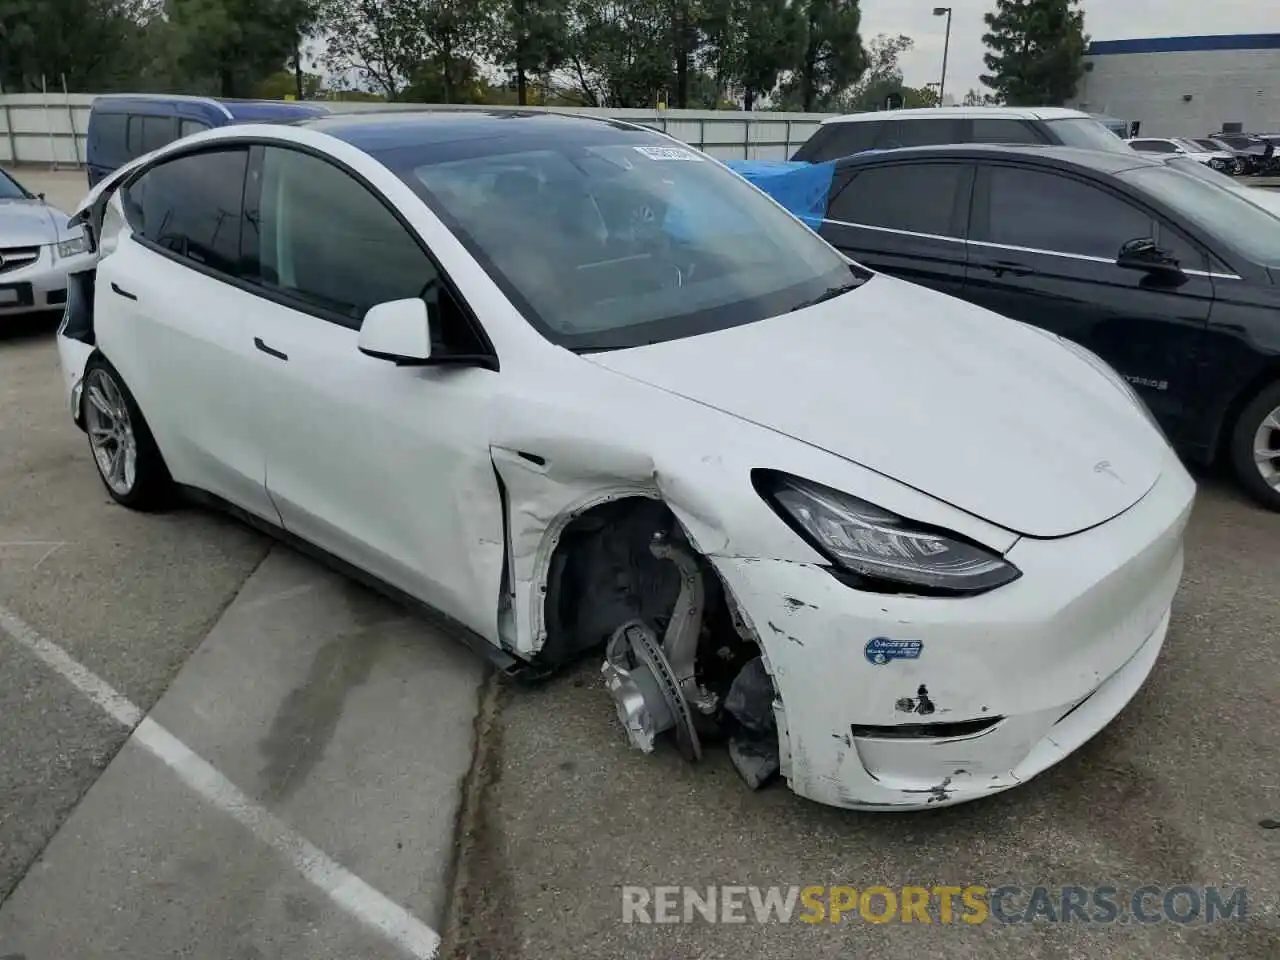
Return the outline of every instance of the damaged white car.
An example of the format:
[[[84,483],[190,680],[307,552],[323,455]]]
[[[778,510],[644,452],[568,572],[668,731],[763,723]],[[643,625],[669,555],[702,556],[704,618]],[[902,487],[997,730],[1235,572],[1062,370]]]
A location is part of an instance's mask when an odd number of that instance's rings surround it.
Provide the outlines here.
[[[670,740],[692,760],[718,740],[753,787],[780,773],[799,795],[853,809],[898,810],[961,802],[1017,785],[1064,757],[1108,723],[1139,688],[1163,647],[1195,487],[1139,400],[1105,364],[1056,337],[848,262],[789,213],[719,164],[655,132],[619,122],[548,115],[413,112],[325,118],[294,127],[228,127],[184,139],[125,168],[93,191],[80,212],[100,261],[76,278],[58,342],[72,410],[112,498],[131,507],[155,508],[175,490],[230,509],[443,619],[510,672],[538,675],[603,649],[604,687],[631,742],[646,751]]]

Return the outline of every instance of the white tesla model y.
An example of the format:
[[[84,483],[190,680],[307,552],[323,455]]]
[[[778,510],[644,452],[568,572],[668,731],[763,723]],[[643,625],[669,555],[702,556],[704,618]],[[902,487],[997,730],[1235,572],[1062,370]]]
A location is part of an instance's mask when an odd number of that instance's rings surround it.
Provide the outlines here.
[[[849,262],[782,208],[717,162],[653,131],[620,122],[552,115],[412,112],[330,117],[297,126],[229,127],[187,138],[140,159],[94,189],[79,212],[99,260],[75,278],[58,344],[72,411],[112,498],[130,507],[156,508],[176,491],[231,510],[441,619],[509,671],[539,675],[596,650],[625,735],[645,752],[666,741],[694,760],[717,739],[753,787],[780,773],[798,794],[842,807],[897,810],[960,802],[1016,785],[1061,759],[1108,723],[1144,682],[1165,640],[1195,487],[1139,400],[1103,362],[1054,336]]]

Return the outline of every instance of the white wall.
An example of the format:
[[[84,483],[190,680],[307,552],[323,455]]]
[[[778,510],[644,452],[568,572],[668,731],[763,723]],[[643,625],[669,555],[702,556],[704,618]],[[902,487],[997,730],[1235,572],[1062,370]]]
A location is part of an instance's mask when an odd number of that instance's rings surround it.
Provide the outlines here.
[[[1247,132],[1280,132],[1280,49],[1265,49],[1092,55],[1085,60],[1093,68],[1085,74],[1073,106],[1140,123],[1142,136],[1202,136],[1221,129],[1223,122],[1241,122]]]
[[[559,112],[611,117],[654,126],[721,159],[787,159],[813,132],[825,114],[723,111],[549,108]],[[0,163],[32,163],[79,167],[84,161],[84,141],[90,106],[96,94],[73,94],[67,97],[60,94],[0,94]],[[333,103],[327,105],[340,112],[388,110],[427,105],[364,103]],[[431,109],[478,109],[474,107],[432,105]],[[481,109],[514,109],[518,108],[485,107]]]

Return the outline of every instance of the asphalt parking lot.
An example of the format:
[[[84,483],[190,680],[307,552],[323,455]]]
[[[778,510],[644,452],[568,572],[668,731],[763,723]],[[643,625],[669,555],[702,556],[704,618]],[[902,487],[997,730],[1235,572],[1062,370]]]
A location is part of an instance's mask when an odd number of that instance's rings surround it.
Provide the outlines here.
[[[210,789],[195,789],[90,699],[2,628],[16,620],[63,649],[212,765],[260,808],[443,937],[442,958],[803,958],[881,956],[1274,960],[1280,953],[1280,828],[1280,736],[1280,516],[1263,513],[1214,476],[1205,476],[1189,534],[1187,570],[1164,653],[1147,685],[1114,724],[1073,756],[1026,786],[978,803],[915,815],[862,815],[818,807],[778,786],[747,792],[720,750],[690,767],[670,748],[648,758],[627,747],[593,662],[538,688],[486,681],[476,660],[395,608],[228,520],[196,509],[144,516],[114,506],[96,479],[84,440],[64,411],[50,318],[0,332],[0,611],[12,614],[0,624],[0,957],[392,957],[416,954],[347,917],[314,876],[314,860],[292,858]],[[1246,888],[1249,918],[1211,923],[959,923],[805,924],[622,923],[623,887],[828,886],[1117,887],[1121,903],[1142,886]],[[84,191],[82,174],[24,176],[66,207]]]

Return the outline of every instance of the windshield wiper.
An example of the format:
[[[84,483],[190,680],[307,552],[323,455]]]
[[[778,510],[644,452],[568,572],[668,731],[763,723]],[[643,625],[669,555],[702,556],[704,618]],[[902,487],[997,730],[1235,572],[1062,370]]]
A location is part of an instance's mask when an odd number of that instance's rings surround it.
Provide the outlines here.
[[[794,312],[826,302],[853,290],[865,283],[865,279],[856,279],[827,288],[824,292],[810,299],[793,306],[788,312]]]

